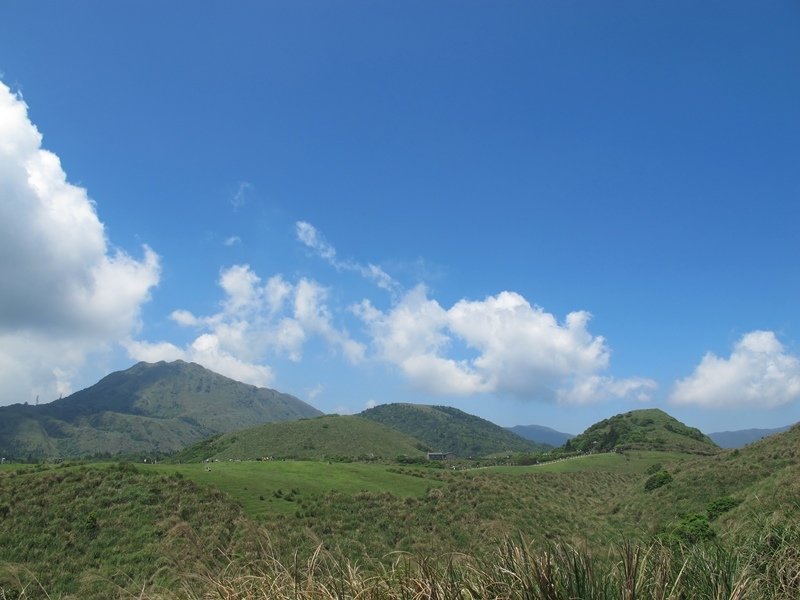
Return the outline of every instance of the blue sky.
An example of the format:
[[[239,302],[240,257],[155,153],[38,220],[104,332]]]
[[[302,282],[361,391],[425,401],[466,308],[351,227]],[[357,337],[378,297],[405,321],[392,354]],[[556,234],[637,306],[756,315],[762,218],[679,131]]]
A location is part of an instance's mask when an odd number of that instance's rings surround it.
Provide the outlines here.
[[[800,248],[797,232],[800,215],[800,6],[794,2],[239,2],[151,2],[10,2],[0,5],[0,95],[2,99],[0,186],[0,404],[56,398],[138,360],[184,358],[240,379],[296,394],[325,411],[357,412],[374,403],[405,401],[454,405],[504,425],[538,423],[574,433],[616,412],[654,405],[705,431],[776,426],[800,420]]]

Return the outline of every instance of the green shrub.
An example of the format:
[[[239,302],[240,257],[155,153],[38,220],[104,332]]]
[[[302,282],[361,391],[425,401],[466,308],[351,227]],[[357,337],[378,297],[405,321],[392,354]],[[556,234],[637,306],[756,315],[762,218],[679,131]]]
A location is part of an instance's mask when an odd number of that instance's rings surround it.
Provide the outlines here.
[[[662,470],[652,475],[645,481],[644,490],[648,492],[663,486],[671,482],[673,478],[667,471]]]
[[[725,496],[716,499],[710,502],[707,507],[708,520],[713,521],[722,514],[729,511],[738,505],[741,501],[729,496]]]
[[[704,515],[695,513],[687,515],[672,529],[672,534],[685,542],[692,543],[713,539],[716,535],[712,528],[708,518]]]

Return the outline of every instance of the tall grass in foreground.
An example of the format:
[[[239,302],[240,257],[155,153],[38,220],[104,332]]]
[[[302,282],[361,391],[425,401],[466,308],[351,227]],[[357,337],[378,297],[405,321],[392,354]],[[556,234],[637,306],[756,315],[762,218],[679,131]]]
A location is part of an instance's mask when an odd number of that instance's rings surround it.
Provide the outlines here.
[[[770,526],[739,547],[729,550],[718,544],[689,546],[657,541],[651,543],[623,542],[602,556],[571,545],[552,545],[543,549],[518,541],[507,540],[494,553],[483,560],[460,554],[452,554],[433,559],[422,559],[406,554],[398,554],[388,566],[378,563],[361,565],[336,558],[319,548],[305,563],[280,561],[265,548],[258,559],[244,563],[232,559],[220,572],[204,571],[186,580],[180,593],[165,597],[198,600],[310,599],[365,600],[436,600],[491,599],[551,600],[795,600],[800,597],[800,529]]]
[[[800,527],[771,525],[732,549],[719,544],[684,545],[667,541],[621,542],[602,554],[571,545],[552,544],[543,548],[518,540],[507,540],[483,559],[456,553],[428,559],[398,552],[390,562],[357,563],[336,557],[320,547],[306,560],[281,560],[265,542],[248,560],[222,555],[216,567],[198,563],[169,589],[155,585],[140,587],[138,592],[120,588],[113,597],[142,600],[462,600],[474,599],[573,600],[791,600],[800,599]],[[58,598],[35,586],[6,595],[0,588],[0,599],[26,600],[37,597]]]

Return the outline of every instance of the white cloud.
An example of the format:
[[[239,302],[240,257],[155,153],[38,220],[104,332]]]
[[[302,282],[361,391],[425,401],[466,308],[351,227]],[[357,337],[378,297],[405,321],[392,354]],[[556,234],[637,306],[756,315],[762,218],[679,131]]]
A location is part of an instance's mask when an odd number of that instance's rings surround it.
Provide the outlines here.
[[[704,356],[692,375],[677,382],[670,400],[677,404],[690,404],[719,408],[743,406],[776,407],[800,399],[800,358],[789,354],[772,331],[754,331],[744,335],[735,345],[729,358],[721,358],[710,352]]]
[[[475,361],[476,368],[483,372],[498,391],[521,395],[529,394],[538,388],[551,387],[560,380],[577,375],[591,374],[608,367],[610,352],[602,336],[592,337],[586,328],[591,315],[582,311],[568,314],[563,324],[558,323],[556,318],[539,307],[531,306],[519,293],[503,292],[482,301],[460,301],[448,311],[448,324],[452,331],[481,354]]]
[[[230,247],[236,245],[241,244],[241,238],[238,236],[234,235],[227,238],[223,241],[223,245]]]
[[[375,408],[379,403],[373,399],[369,399],[365,404],[365,409],[368,409]]]
[[[237,184],[237,188],[230,198],[230,203],[234,210],[236,211],[247,203],[249,198],[253,192],[253,188],[252,184],[246,181],[242,181]]]
[[[38,394],[45,401],[71,390],[71,381],[90,355],[106,352],[113,344],[131,334],[139,325],[140,308],[159,279],[159,258],[145,245],[142,260],[136,260],[121,250],[110,247],[104,227],[86,190],[68,182],[57,155],[42,148],[42,136],[28,118],[26,104],[0,82],[0,290],[0,403],[23,401]]]
[[[320,395],[324,391],[324,387],[322,384],[318,384],[311,388],[307,392],[307,397],[309,401],[312,401]]]
[[[643,379],[620,380],[598,375],[609,366],[610,352],[603,337],[591,335],[586,328],[591,315],[582,311],[570,313],[562,323],[539,307],[532,306],[518,293],[504,292],[481,301],[461,300],[447,310],[428,297],[426,288],[419,286],[409,292],[386,312],[379,311],[368,301],[364,301],[353,310],[367,326],[378,358],[397,366],[415,387],[431,393],[466,395],[488,392],[497,392],[526,398],[576,403],[583,403],[608,398],[635,397],[643,400],[656,385],[654,381]],[[461,358],[453,357],[456,342],[465,345],[471,357]]]
[[[610,377],[595,375],[577,379],[572,386],[559,390],[557,399],[563,404],[588,404],[604,398],[632,399],[641,402],[650,402],[652,393],[658,386],[654,380],[643,378],[615,379]]]
[[[219,338],[212,334],[202,334],[184,349],[168,342],[151,343],[144,341],[129,340],[123,344],[132,359],[150,362],[183,360],[200,364],[211,370],[236,380],[262,387],[268,386],[274,380],[274,374],[270,366],[251,363],[243,360],[221,347]]]
[[[336,252],[332,245],[329,244],[313,225],[299,220],[296,224],[296,231],[298,239],[304,244],[310,248],[317,251],[322,258],[328,261],[332,262],[336,261]]]
[[[310,338],[317,336],[339,351],[353,364],[363,360],[364,346],[351,338],[345,330],[336,327],[327,304],[327,290],[314,281],[302,279],[295,284],[288,283],[281,275],[273,276],[264,283],[248,265],[235,265],[220,272],[219,284],[224,293],[220,311],[209,316],[197,316],[186,310],[174,310],[170,318],[181,326],[198,328],[198,336],[183,348],[164,342],[129,341],[126,345],[129,355],[136,360],[156,361],[180,358],[198,363],[227,376],[253,385],[266,386],[274,380],[273,368],[263,363],[271,357],[284,357],[295,362],[301,360],[303,347]]]
[[[400,286],[396,281],[378,266],[371,263],[365,265],[351,260],[339,260],[335,249],[314,226],[307,222],[299,221],[296,224],[296,233],[298,240],[311,249],[317,252],[321,257],[338,271],[348,271],[355,272],[374,283],[380,288],[390,292],[396,292]]]

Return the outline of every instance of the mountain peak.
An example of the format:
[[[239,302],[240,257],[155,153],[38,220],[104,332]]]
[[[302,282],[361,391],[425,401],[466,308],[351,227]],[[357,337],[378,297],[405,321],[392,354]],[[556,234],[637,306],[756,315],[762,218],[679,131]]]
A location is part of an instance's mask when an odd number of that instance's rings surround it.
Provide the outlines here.
[[[322,415],[320,411],[291,395],[238,382],[196,364],[180,361],[140,362],[125,370],[111,373],[92,386],[51,403],[35,407],[0,407],[0,448],[6,456],[28,457],[79,456],[99,453],[142,452],[151,451],[172,452],[207,436],[259,424]]]

